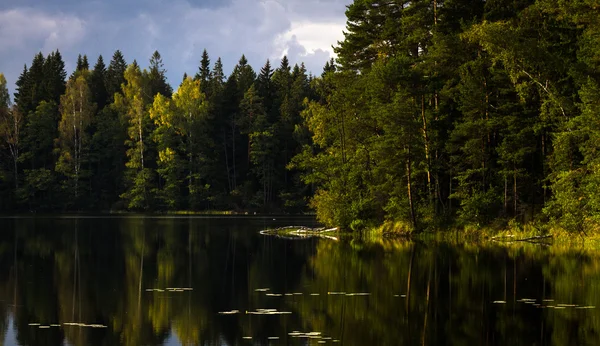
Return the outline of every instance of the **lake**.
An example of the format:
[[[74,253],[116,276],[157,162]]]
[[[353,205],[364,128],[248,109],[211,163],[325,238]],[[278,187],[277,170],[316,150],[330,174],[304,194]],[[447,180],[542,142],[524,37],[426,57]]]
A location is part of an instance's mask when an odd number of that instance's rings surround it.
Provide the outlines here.
[[[567,250],[538,245],[506,246],[390,241],[368,245],[355,240],[315,238],[296,240],[258,234],[261,229],[291,225],[316,226],[314,219],[305,217],[98,217],[0,218],[0,328],[4,345],[437,345],[600,345],[600,261],[596,254],[575,247]]]

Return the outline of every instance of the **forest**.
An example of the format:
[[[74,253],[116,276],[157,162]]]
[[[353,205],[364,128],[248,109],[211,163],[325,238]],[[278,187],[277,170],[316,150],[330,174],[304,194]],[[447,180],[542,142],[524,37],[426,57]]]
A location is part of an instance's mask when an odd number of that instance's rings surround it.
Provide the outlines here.
[[[268,61],[256,73],[243,55],[229,76],[225,76],[220,58],[213,65],[206,50],[194,75],[184,76],[175,93],[167,82],[160,54],[156,51],[144,70],[135,60],[128,65],[121,51],[116,51],[107,67],[101,55],[92,68],[85,55],[79,57],[76,69],[68,78],[60,52],[36,55],[20,76],[13,99],[8,94],[4,78],[0,76],[0,211],[11,212],[86,211],[195,211],[224,210],[296,213],[314,209],[320,222],[358,231],[394,221],[416,231],[448,225],[484,225],[509,222],[553,224],[572,232],[596,231],[600,221],[600,46],[600,5],[594,0],[356,0],[347,7],[345,38],[334,47],[337,58],[326,63],[320,76],[311,76],[301,64],[292,67],[285,56],[277,68]]]

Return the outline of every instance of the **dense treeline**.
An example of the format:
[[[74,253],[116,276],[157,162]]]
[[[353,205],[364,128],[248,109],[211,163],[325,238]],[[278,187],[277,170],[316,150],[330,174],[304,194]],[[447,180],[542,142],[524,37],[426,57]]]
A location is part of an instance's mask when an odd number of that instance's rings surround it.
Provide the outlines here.
[[[313,77],[308,75],[304,65],[290,66],[286,57],[275,70],[268,61],[257,75],[243,55],[229,77],[225,76],[220,58],[212,66],[207,51],[203,53],[198,72],[193,78],[185,76],[175,93],[167,82],[160,54],[154,52],[147,69],[142,69],[136,61],[128,65],[120,51],[116,51],[107,68],[101,55],[91,68],[86,55],[78,57],[76,70],[67,78],[61,54],[57,50],[45,57],[40,52],[19,76],[12,106],[4,77],[0,75],[2,158],[0,169],[0,211],[118,210],[197,210],[222,209],[295,212],[304,209],[310,189],[300,182],[299,172],[284,169],[289,161],[310,138],[302,133],[300,113],[304,100],[312,95],[310,84]]]
[[[600,220],[599,174],[600,50],[600,8],[594,0],[416,0],[356,0],[348,6],[345,38],[335,49],[339,59],[326,63],[322,77],[310,78],[302,67],[290,68],[286,58],[275,71],[268,63],[256,74],[243,57],[227,79],[218,60],[211,71],[208,55],[204,53],[197,76],[185,79],[174,95],[166,83],[159,54],[153,55],[148,71],[134,63],[128,66],[118,51],[106,69],[101,59],[91,71],[86,58],[80,58],[76,72],[67,81],[59,52],[37,56],[19,78],[14,108],[8,108],[8,95],[2,95],[3,115],[2,208],[40,209],[121,208],[143,210],[176,209],[226,209],[301,210],[307,198],[323,223],[358,229],[396,220],[416,230],[455,221],[459,224],[487,224],[496,220],[551,220],[571,231],[595,230]]]
[[[304,180],[320,187],[312,201],[320,219],[326,223],[360,228],[388,221],[400,221],[417,231],[453,220],[463,224],[484,225],[496,220],[514,220],[521,222],[553,220],[572,232],[597,228],[600,214],[599,136],[600,88],[600,8],[594,0],[563,1],[559,0],[356,0],[348,7],[345,40],[336,47],[339,71],[317,81],[325,96],[310,103],[302,116],[313,136],[314,145],[294,159],[293,166],[308,170]]]

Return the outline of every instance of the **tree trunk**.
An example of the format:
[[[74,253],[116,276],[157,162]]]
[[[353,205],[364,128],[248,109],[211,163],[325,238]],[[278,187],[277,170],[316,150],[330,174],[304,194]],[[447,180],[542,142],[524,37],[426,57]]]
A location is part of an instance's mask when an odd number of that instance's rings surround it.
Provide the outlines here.
[[[226,173],[228,184],[229,191],[231,194],[232,188],[232,183],[230,171],[229,162],[228,148],[227,147],[226,130],[224,127],[223,132],[223,140],[225,157],[226,169]]]
[[[513,169],[514,167],[513,174],[513,193],[514,213],[514,217],[518,216],[517,215],[517,171],[516,166],[517,165],[513,164]]]
[[[431,165],[430,150],[428,133],[427,122],[425,114],[425,110],[424,95],[421,95],[421,115],[423,126],[422,130],[424,141],[424,145],[426,160],[427,188],[428,186],[428,196],[430,207],[432,206],[435,198],[432,191],[431,176],[431,168],[430,170]]]
[[[407,177],[407,195],[409,203],[410,212],[412,225],[414,230],[417,231],[417,223],[416,218],[413,201],[412,191],[411,174],[412,174],[410,152],[410,147],[407,147],[406,171]]]
[[[232,160],[233,170],[232,183],[234,191],[237,187],[237,183],[236,178],[237,174],[236,169],[236,156],[235,135],[235,119],[233,115],[232,118]]]

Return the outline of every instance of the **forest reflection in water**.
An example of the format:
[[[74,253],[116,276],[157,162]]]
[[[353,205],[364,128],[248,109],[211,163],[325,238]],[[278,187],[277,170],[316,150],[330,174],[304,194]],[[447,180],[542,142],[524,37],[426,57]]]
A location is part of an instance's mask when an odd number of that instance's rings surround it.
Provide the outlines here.
[[[309,218],[167,218],[128,217],[114,218],[38,218],[0,218],[0,327],[3,345],[282,345],[328,344],[355,345],[600,345],[600,267],[597,254],[579,249],[561,250],[551,247],[529,246],[509,247],[390,241],[369,245],[355,241],[322,239],[292,240],[263,236],[258,233],[262,228],[292,224],[315,225]]]

